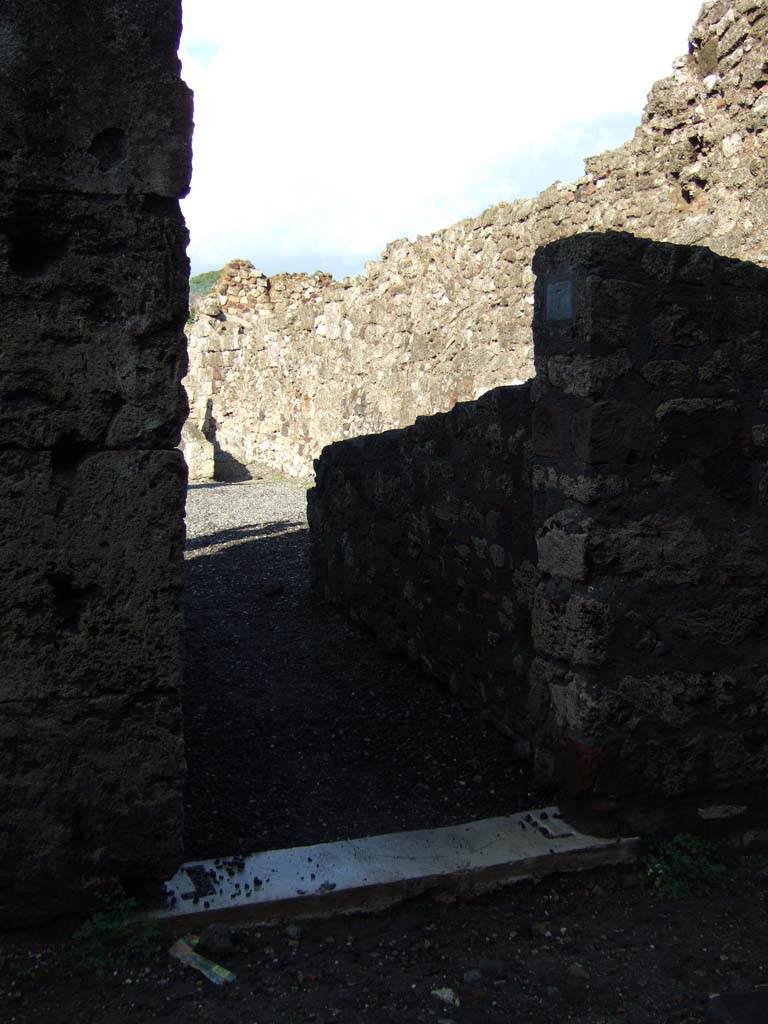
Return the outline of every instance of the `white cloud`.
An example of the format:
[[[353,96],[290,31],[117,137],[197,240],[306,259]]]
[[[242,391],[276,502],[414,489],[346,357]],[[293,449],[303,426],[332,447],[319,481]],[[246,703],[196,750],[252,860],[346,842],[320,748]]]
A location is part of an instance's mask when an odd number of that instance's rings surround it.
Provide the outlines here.
[[[334,269],[359,265],[395,237],[434,230],[494,202],[515,197],[515,180],[527,176],[525,164],[547,152],[553,178],[559,176],[557,150],[566,158],[600,151],[606,138],[591,140],[584,126],[605,130],[607,120],[623,114],[638,117],[652,82],[670,72],[672,60],[686,49],[688,31],[699,10],[699,0],[646,0],[640,7],[621,0],[554,0],[533,6],[512,0],[386,0],[281,0],[280,4],[245,0],[184,0],[185,29],[181,51],[185,75],[196,94],[193,186],[184,207],[192,237],[190,252],[195,272],[243,255],[267,271],[315,269],[315,255]]]

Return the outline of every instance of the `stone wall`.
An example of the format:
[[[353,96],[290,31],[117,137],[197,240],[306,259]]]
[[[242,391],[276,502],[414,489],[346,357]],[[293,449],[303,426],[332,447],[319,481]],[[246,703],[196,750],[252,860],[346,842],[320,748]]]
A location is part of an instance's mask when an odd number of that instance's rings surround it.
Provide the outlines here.
[[[334,440],[406,425],[422,414],[446,410],[489,389],[527,379],[534,371],[530,334],[533,299],[532,255],[537,246],[577,233],[612,229],[684,244],[704,243],[718,253],[768,265],[768,149],[765,127],[768,116],[768,11],[763,0],[717,0],[705,4],[691,35],[690,53],[676,62],[672,76],[653,86],[640,127],[623,147],[587,161],[584,176],[572,184],[555,184],[535,199],[499,205],[436,234],[392,243],[362,277],[336,282],[326,275],[281,275],[268,279],[243,260],[230,264],[189,331],[191,426],[214,436],[223,474],[235,463],[266,462],[289,474],[306,475],[322,446]]]
[[[406,650],[411,658],[482,709],[483,713],[513,735],[525,708],[520,706],[531,655],[530,618],[535,559],[529,474],[530,446],[530,388],[525,385],[492,390],[475,402],[457,404],[449,413],[419,418],[413,427],[340,442],[327,447],[318,463],[316,488],[309,492],[309,518],[312,537],[312,571],[318,592],[332,601],[342,600],[353,616],[370,627],[387,648]]]
[[[624,234],[585,234],[544,247],[537,253],[534,334],[537,376],[529,387],[503,388],[403,431],[338,443],[324,449],[310,501],[314,575],[322,592],[411,654],[524,743],[531,742],[539,778],[581,792],[634,801],[709,796],[761,799],[768,776],[768,352],[768,270],[718,256],[706,248],[662,245]]]
[[[90,3],[54,0],[45,4],[44,26],[36,0],[5,0],[0,17],[0,299],[6,322],[0,354],[0,535],[2,678],[0,682],[0,925],[27,924],[52,913],[86,909],[96,892],[160,880],[181,858],[183,758],[179,704],[182,658],[181,591],[185,470],[176,446],[187,405],[179,382],[186,369],[184,336],[187,296],[186,233],[176,199],[187,189],[190,167],[191,104],[176,55],[181,20],[179,0]]]
[[[768,777],[768,660],[768,346],[768,270],[717,257],[708,249],[659,246],[624,237],[582,236],[542,249],[534,261],[537,283],[534,329],[536,360],[533,479],[540,579],[533,611],[532,715],[545,749],[556,749],[566,762],[555,774],[571,774],[578,765],[578,786],[599,790],[676,795],[763,785]]]

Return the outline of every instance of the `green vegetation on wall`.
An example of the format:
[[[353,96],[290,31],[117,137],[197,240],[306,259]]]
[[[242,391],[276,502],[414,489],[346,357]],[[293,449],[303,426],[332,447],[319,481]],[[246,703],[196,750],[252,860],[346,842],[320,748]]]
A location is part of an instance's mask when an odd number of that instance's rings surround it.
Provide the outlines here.
[[[221,273],[221,269],[217,269],[198,274],[190,278],[190,297],[201,296],[206,294],[211,291]]]

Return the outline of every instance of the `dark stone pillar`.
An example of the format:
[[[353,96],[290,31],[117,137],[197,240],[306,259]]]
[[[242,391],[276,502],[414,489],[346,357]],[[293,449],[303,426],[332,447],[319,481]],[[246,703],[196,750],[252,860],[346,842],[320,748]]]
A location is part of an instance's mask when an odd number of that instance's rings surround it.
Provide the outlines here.
[[[183,330],[187,306],[186,232],[177,202],[189,185],[191,105],[176,56],[181,16],[179,0],[101,0],[4,0],[0,14],[0,299],[5,315],[0,354],[0,621],[0,924],[26,923],[59,912],[86,908],[92,895],[121,883],[130,888],[158,880],[172,870],[181,856],[183,757],[179,703],[182,663],[181,593],[185,468],[175,447],[186,408],[180,383],[186,360]]]
[[[768,507],[768,270],[717,256],[708,249],[659,244],[625,235],[580,235],[543,248],[536,253],[534,465],[535,519],[540,577],[533,609],[532,705],[538,718],[540,771],[565,783],[574,791],[652,799],[713,794],[760,798],[768,775]]]

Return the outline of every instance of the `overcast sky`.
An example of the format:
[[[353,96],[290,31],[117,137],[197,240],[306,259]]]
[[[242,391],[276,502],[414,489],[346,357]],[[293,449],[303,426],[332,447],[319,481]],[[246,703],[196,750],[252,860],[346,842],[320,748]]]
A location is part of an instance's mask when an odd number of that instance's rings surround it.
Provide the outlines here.
[[[191,192],[183,205],[191,235],[192,273],[217,268],[232,258],[247,258],[265,272],[331,270],[337,277],[357,273],[393,239],[431,232],[498,202],[535,194],[555,180],[571,180],[582,173],[582,159],[630,138],[653,81],[670,74],[673,59],[687,51],[687,35],[700,9],[700,0],[551,0],[536,4],[510,0],[183,0],[185,27],[180,51],[186,79],[195,92],[194,172]]]

